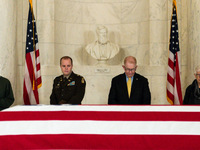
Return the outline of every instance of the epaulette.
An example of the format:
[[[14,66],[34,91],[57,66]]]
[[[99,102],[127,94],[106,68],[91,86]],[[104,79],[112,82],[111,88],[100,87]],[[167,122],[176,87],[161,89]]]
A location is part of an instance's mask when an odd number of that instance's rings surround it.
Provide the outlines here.
[[[81,83],[85,83],[85,80],[82,76]]]

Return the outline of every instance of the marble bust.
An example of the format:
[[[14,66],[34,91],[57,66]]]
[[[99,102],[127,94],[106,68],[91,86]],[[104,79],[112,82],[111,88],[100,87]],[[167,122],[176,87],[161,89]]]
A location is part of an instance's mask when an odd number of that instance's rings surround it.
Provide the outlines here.
[[[110,59],[114,57],[119,51],[119,46],[117,44],[113,43],[108,40],[108,34],[107,36],[108,31],[106,27],[101,25],[97,27],[96,31],[98,39],[92,43],[91,43],[86,46],[86,50],[92,57],[96,59],[100,62],[105,62]]]

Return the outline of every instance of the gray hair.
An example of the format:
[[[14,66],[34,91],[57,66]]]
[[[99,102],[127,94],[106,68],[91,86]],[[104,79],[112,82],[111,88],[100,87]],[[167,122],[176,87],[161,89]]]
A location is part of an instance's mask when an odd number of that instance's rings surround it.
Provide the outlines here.
[[[193,71],[195,71],[194,74],[195,74],[200,71],[200,65],[194,68],[196,69]]]

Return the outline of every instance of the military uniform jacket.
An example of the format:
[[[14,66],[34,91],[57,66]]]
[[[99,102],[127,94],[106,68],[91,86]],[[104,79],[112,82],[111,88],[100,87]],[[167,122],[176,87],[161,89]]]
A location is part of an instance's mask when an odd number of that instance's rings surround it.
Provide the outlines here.
[[[50,97],[50,104],[59,104],[60,101],[65,101],[66,104],[81,104],[81,102],[83,98],[85,93],[85,89],[86,83],[83,77],[76,74],[72,72],[68,79],[63,76],[64,75],[59,76],[54,79],[53,87],[51,96]]]

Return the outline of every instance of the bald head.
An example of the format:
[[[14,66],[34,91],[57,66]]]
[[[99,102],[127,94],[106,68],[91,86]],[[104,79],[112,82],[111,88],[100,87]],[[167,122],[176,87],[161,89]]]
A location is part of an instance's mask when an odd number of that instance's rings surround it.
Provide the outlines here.
[[[137,67],[137,61],[135,57],[131,56],[127,56],[124,60],[124,65],[122,66],[124,69],[126,76],[129,78],[133,77],[136,71]]]
[[[125,57],[124,62],[124,66],[126,63],[135,64],[136,66],[137,62],[137,61],[135,57],[131,56],[126,56],[128,57]]]

